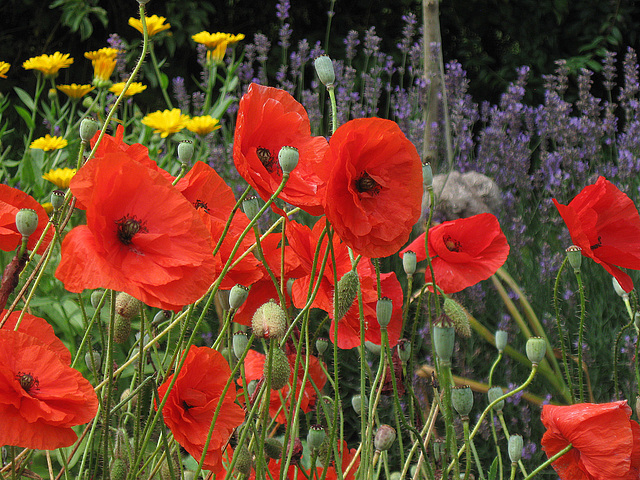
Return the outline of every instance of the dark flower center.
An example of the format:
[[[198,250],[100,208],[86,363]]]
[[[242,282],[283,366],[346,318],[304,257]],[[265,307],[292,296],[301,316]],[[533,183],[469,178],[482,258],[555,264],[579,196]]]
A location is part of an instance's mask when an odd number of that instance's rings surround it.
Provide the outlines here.
[[[458,252],[462,251],[462,243],[457,240],[453,238],[449,235],[444,235],[443,240],[445,245],[448,250],[454,252]]]
[[[593,250],[594,250],[602,246],[602,243],[601,236],[598,236],[598,242],[595,244],[590,246],[590,249]]]
[[[40,382],[30,374],[28,373],[19,372],[16,376],[19,380],[21,387],[28,393],[34,386],[37,388]]]
[[[117,229],[117,235],[120,241],[125,245],[131,244],[133,238],[139,231],[146,232],[148,231],[141,220],[137,219],[135,215],[132,216],[126,215],[116,221]]]
[[[194,406],[189,405],[186,401],[183,400],[182,402],[182,406],[184,410],[188,412]]]
[[[208,204],[198,199],[194,204],[194,206],[196,209],[197,210],[201,208],[208,214],[209,213]]]
[[[372,195],[376,195],[381,191],[381,186],[365,171],[360,174],[360,175],[355,181],[355,186],[356,190],[360,193],[368,192]]]
[[[275,171],[281,171],[280,167],[276,160],[275,156],[266,148],[262,147],[258,147],[256,151],[258,158],[265,168],[269,173],[273,173]]]

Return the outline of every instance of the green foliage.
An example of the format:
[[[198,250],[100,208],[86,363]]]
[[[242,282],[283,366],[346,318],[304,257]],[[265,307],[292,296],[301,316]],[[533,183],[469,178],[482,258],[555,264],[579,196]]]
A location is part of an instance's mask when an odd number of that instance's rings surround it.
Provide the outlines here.
[[[93,22],[98,21],[106,28],[108,23],[107,13],[105,9],[97,6],[97,0],[55,0],[50,4],[49,8],[54,9],[58,8],[62,9],[61,22],[74,33],[78,32],[82,41],[86,40],[93,34],[94,30]]]

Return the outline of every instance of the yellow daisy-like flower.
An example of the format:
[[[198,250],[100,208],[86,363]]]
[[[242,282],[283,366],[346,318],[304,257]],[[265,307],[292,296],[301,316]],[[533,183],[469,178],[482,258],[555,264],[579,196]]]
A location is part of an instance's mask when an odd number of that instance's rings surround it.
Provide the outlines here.
[[[42,174],[42,178],[49,181],[55,185],[59,188],[64,189],[68,188],[70,183],[71,178],[76,174],[77,170],[70,168],[59,168],[51,170],[43,175]]]
[[[7,78],[6,74],[10,68],[11,65],[8,63],[3,61],[1,62],[0,63],[0,78]]]
[[[139,82],[132,82],[126,92],[124,97],[129,97],[142,92],[142,91],[146,90],[147,86]],[[108,90],[118,96],[121,94],[126,82],[119,82],[113,84]]]
[[[79,99],[94,89],[95,87],[91,85],[79,85],[74,83],[69,85],[58,85],[57,89],[61,91],[65,94],[72,99]]]
[[[105,47],[95,51],[85,52],[84,56],[88,59],[94,61],[98,59],[98,58],[102,58],[106,57],[115,59],[120,50],[113,48],[109,47]]]
[[[221,128],[221,126],[218,119],[216,119],[208,115],[200,116],[192,117],[188,122],[186,126],[187,129],[199,135],[204,136],[215,130]]]
[[[204,45],[207,49],[207,59],[209,62],[220,63],[223,59],[228,45],[234,44],[244,39],[246,35],[242,34],[234,35],[220,32],[212,33],[203,31],[191,36],[196,43]]]
[[[142,120],[143,124],[154,129],[154,133],[160,133],[161,137],[164,138],[171,134],[176,133],[185,128],[190,117],[181,113],[180,109],[175,108],[171,110],[157,111],[147,115]]]
[[[150,17],[145,17],[147,26],[148,36],[152,37],[158,33],[171,28],[171,25],[168,23],[165,24],[166,18],[161,16],[153,15]],[[129,17],[128,24],[133,27],[141,33],[143,33],[143,29],[141,20],[133,17]]]
[[[45,54],[35,57],[30,58],[23,63],[23,68],[28,69],[34,69],[41,72],[48,77],[55,76],[61,68],[68,68],[73,63],[74,59],[70,58],[70,54],[63,54],[59,52],[56,52],[51,55]]]
[[[29,148],[36,149],[40,149],[45,151],[49,151],[56,150],[66,147],[68,143],[64,138],[47,134],[43,137],[38,138],[31,143]]]
[[[50,202],[44,202],[46,203],[42,203],[41,205],[47,214],[47,215],[51,215],[52,212],[53,214],[54,209],[52,203]]]
[[[110,78],[116,66],[116,57],[112,58],[107,56],[102,56],[104,57],[99,57],[95,60],[93,60],[94,74],[93,84],[99,87],[110,86]]]

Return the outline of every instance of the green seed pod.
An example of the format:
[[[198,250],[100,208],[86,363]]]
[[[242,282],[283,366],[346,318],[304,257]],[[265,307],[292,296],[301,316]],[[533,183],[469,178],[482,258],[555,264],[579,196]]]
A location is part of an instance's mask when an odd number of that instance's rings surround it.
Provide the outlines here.
[[[95,121],[88,118],[86,118],[81,121],[80,128],[80,137],[83,142],[89,142],[97,132],[99,128],[99,124]],[[86,108],[90,107],[91,103],[90,101],[88,105],[82,105]]]
[[[101,363],[101,357],[100,353],[94,350],[91,350],[85,353],[85,362],[87,367],[89,371],[93,372],[92,361],[95,366],[95,371],[100,373]]]
[[[338,306],[335,310],[336,316],[335,322],[339,322],[351,307],[356,299],[360,284],[359,277],[356,271],[351,270],[343,275],[341,279],[339,280],[334,292],[334,305]]]
[[[530,337],[526,344],[526,353],[528,358],[532,364],[536,365],[540,363],[543,359],[545,355],[546,351],[546,342],[544,338],[540,337]]]
[[[283,338],[287,330],[286,319],[286,314],[280,305],[271,300],[258,308],[254,314],[252,320],[252,330],[256,337],[261,338],[273,338],[279,340]]]
[[[501,330],[497,330],[495,334],[495,345],[497,349],[499,352],[503,352],[506,347],[508,340],[508,333],[505,331]]]
[[[321,337],[316,340],[316,348],[318,352],[318,353],[321,357],[327,349],[329,344],[329,340],[327,338]]]
[[[401,361],[405,363],[408,361],[411,355],[411,342],[406,339],[399,339],[397,347],[398,351],[398,355]]]
[[[504,393],[501,387],[496,387],[489,388],[488,393],[489,404],[502,396]],[[493,408],[498,412],[502,412],[505,402],[502,400],[496,404]]]
[[[404,271],[409,276],[413,275],[416,270],[417,262],[416,253],[412,251],[408,251],[404,253],[402,258]]]
[[[299,159],[299,153],[297,148],[289,146],[283,146],[280,150],[278,154],[278,158],[280,166],[284,174],[291,173],[296,167],[298,163]]]
[[[443,314],[434,322],[433,333],[433,343],[436,354],[441,361],[450,364],[453,352],[455,340],[455,330],[452,323],[448,317]]]
[[[388,450],[392,446],[396,439],[396,430],[389,425],[385,424],[379,426],[376,432],[374,439],[374,445],[375,449],[381,452]]]
[[[251,220],[259,213],[260,208],[257,196],[249,196],[244,199],[242,204],[244,213],[245,213],[249,220]]]
[[[247,348],[248,342],[248,338],[245,332],[239,331],[234,334],[232,338],[233,351],[236,358],[240,359],[244,353]]]
[[[118,314],[116,314],[114,325],[114,329],[113,338],[116,343],[121,344],[125,343],[128,339],[131,333],[131,318],[126,318]]]
[[[335,83],[335,72],[331,58],[327,55],[321,55],[314,60],[314,66],[319,79],[326,87],[333,87]]]
[[[135,317],[140,313],[141,306],[143,305],[141,301],[130,295],[124,292],[119,292],[116,297],[115,303],[115,307],[116,313],[129,320]]]
[[[376,305],[376,314],[378,322],[381,328],[386,328],[390,322],[392,316],[393,310],[393,303],[391,299],[387,297],[379,298]]]
[[[423,185],[428,189],[432,188],[433,178],[433,174],[431,164],[427,162],[422,165],[423,181]]]
[[[567,257],[570,264],[576,273],[580,272],[582,257],[581,251],[582,251],[581,247],[573,245],[566,249]]]
[[[324,427],[321,425],[312,425],[309,429],[307,436],[307,445],[311,451],[319,449],[326,437],[326,433]]]
[[[51,194],[50,200],[54,210],[55,211],[59,210],[63,205],[64,204],[65,192],[61,190],[54,190]]]
[[[463,306],[453,299],[446,297],[444,303],[444,312],[452,321],[457,334],[465,338],[469,338],[471,334],[471,328],[467,311],[465,310]]]
[[[271,367],[271,371],[268,370],[268,357],[265,358],[264,369],[264,376],[270,378],[270,387],[274,390],[279,390],[288,384],[291,373],[291,366],[285,353],[279,348],[274,348],[272,352]]]
[[[35,210],[29,209],[22,209],[17,212],[15,221],[18,232],[24,237],[28,237],[34,233],[37,229],[39,220],[38,215]]]
[[[178,158],[181,163],[189,163],[193,157],[195,149],[193,143],[193,142],[185,140],[179,143],[177,150]]]
[[[282,455],[283,445],[281,441],[275,438],[266,438],[264,444],[264,452],[268,458],[275,459],[280,459]]]
[[[512,462],[516,463],[521,460],[523,448],[523,439],[521,435],[516,434],[510,436],[508,443],[508,450],[509,456]]]
[[[231,290],[229,294],[229,307],[234,310],[240,308],[248,296],[249,292],[249,288],[238,284],[236,284]]]
[[[361,415],[362,399],[363,398],[364,398],[364,405],[365,409],[368,408],[368,398],[365,396],[363,397],[359,394],[355,394],[351,399],[351,401],[352,407],[357,415]]]
[[[457,386],[452,389],[452,403],[454,408],[462,418],[467,418],[473,406],[473,393],[469,385],[462,386]]]
[[[251,475],[251,470],[253,466],[253,460],[252,456],[250,452],[246,446],[241,446],[236,449],[234,453],[234,457],[238,457],[235,464],[235,470],[247,476]]]

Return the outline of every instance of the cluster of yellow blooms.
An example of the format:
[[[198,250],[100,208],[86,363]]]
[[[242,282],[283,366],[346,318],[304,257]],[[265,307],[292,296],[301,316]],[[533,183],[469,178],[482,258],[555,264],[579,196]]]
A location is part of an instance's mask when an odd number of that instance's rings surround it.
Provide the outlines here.
[[[207,49],[207,61],[216,64],[222,61],[226,52],[227,47],[236,43],[244,39],[246,35],[242,34],[235,35],[221,32],[213,33],[202,31],[192,36],[192,39],[197,43],[204,45]]]
[[[159,133],[163,139],[171,134],[176,133],[185,128],[192,132],[202,136],[220,128],[219,120],[207,115],[191,117],[181,113],[180,109],[175,108],[171,110],[158,111],[148,114],[142,119],[142,123],[147,126],[154,129],[154,133]]]

